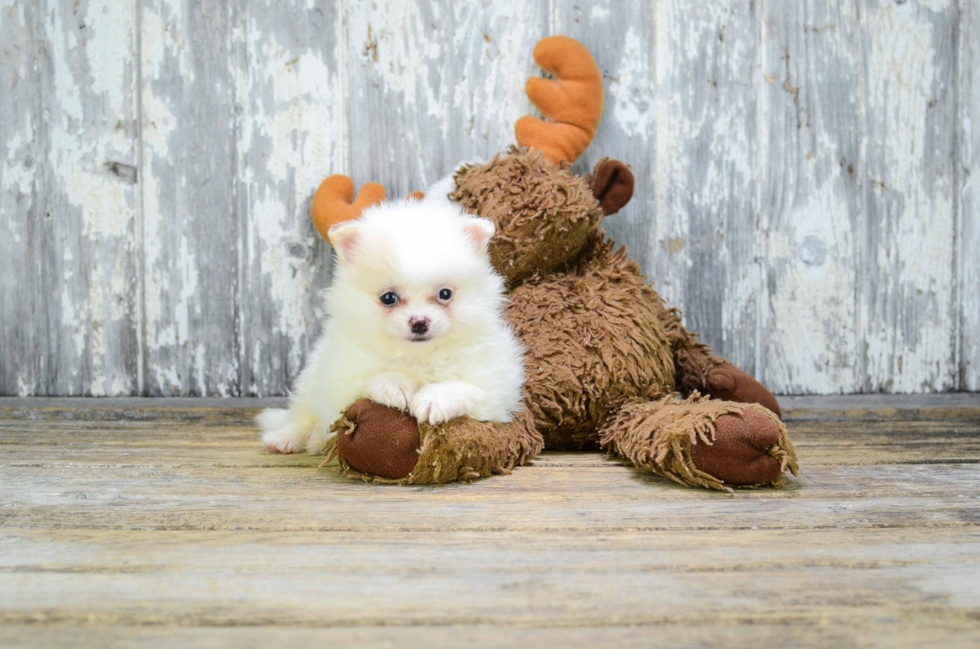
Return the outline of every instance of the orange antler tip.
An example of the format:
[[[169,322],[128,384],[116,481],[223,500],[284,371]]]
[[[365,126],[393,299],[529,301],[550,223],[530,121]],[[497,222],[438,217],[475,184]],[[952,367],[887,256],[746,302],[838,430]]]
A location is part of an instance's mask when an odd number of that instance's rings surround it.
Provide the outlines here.
[[[354,187],[351,179],[343,175],[332,175],[322,182],[314,195],[311,207],[311,216],[317,230],[323,238],[329,242],[328,230],[337,223],[358,218],[364,209],[385,200],[386,196],[385,188],[376,183],[368,183],[363,186],[354,201]]]
[[[541,40],[534,48],[533,56],[537,65],[553,76],[554,81],[538,77],[529,78],[526,84],[526,92],[530,100],[541,112],[545,120],[530,116],[521,117],[514,127],[519,146],[541,150],[549,161],[556,164],[564,160],[571,162],[579,157],[594,137],[603,109],[603,90],[601,73],[593,58],[582,44],[570,37],[552,36]]]

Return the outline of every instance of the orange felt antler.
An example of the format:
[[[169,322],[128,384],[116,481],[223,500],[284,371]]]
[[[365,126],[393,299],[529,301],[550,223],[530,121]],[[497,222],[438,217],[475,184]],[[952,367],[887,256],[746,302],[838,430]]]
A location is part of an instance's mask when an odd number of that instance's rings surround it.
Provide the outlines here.
[[[543,152],[546,159],[555,164],[565,160],[572,162],[582,153],[594,137],[603,109],[603,88],[600,70],[589,52],[577,40],[562,36],[552,36],[539,41],[533,52],[535,63],[554,77],[554,81],[538,77],[530,77],[525,84],[528,97],[544,116],[545,120],[530,116],[520,117],[515,126],[516,139],[520,146],[536,149]]]
[[[322,182],[314,195],[311,206],[311,216],[317,230],[323,238],[329,242],[328,231],[337,223],[358,218],[364,209],[385,200],[386,194],[384,187],[376,183],[368,183],[362,186],[355,200],[353,183],[349,177],[342,175],[332,175]]]

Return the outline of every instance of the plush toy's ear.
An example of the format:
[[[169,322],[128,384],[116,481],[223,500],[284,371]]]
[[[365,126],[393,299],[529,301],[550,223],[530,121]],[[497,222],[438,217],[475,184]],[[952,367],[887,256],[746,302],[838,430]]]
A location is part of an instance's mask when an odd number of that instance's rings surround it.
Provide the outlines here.
[[[617,212],[629,202],[633,193],[635,180],[631,171],[627,165],[620,161],[603,158],[595,167],[591,175],[587,177],[587,181],[604,214],[608,216]]]
[[[472,241],[474,245],[479,252],[486,252],[490,241],[496,230],[494,223],[489,219],[478,217],[464,217],[463,231]]]
[[[321,236],[333,245],[329,233],[334,225],[346,221],[357,219],[365,208],[383,201],[387,195],[384,188],[376,183],[368,183],[362,186],[355,200],[352,179],[343,175],[332,175],[323,181],[315,193],[311,206],[311,216],[315,226]]]
[[[344,264],[350,264],[355,258],[360,236],[360,225],[357,220],[347,220],[335,224],[331,226],[328,232],[328,240],[336,251],[340,262]]]

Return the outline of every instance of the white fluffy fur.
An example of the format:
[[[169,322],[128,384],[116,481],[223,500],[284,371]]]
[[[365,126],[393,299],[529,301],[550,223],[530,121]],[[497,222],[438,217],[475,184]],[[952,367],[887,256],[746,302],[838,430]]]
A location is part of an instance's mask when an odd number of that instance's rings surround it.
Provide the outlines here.
[[[522,350],[502,316],[505,297],[503,280],[491,267],[486,246],[494,231],[491,221],[466,215],[449,200],[388,202],[365,210],[359,220],[335,225],[329,234],[339,257],[332,284],[323,294],[327,319],[324,332],[299,378],[287,410],[266,410],[257,418],[266,446],[275,452],[320,451],[330,435],[329,428],[347,406],[362,397],[412,413],[417,419],[437,424],[465,414],[479,420],[508,421],[519,407],[523,382]],[[410,318],[428,318],[430,339],[419,343],[408,325]],[[384,306],[379,297],[390,290],[400,297],[395,307]],[[454,295],[447,305],[437,299],[440,288],[451,288]]]

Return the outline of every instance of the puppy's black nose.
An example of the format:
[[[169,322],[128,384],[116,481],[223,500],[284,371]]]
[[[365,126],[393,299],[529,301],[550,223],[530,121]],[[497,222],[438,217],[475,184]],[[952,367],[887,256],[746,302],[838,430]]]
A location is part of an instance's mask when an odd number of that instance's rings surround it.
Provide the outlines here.
[[[415,335],[421,335],[427,332],[430,322],[428,318],[424,317],[412,317],[409,322],[411,330]]]

